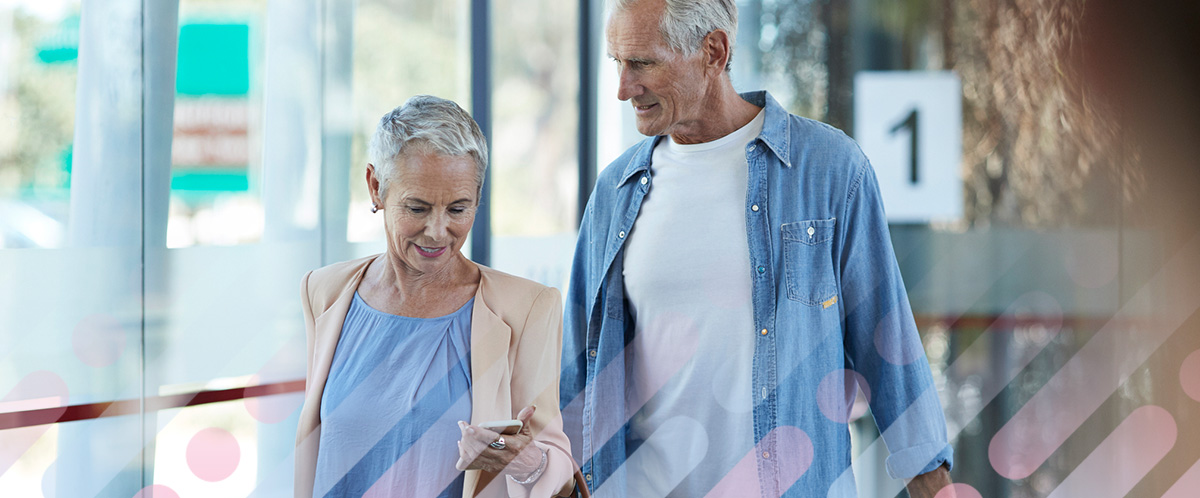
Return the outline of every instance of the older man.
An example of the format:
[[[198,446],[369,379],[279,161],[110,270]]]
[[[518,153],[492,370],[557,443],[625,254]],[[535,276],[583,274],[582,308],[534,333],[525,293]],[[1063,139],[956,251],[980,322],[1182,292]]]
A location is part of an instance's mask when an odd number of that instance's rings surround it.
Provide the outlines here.
[[[948,484],[952,453],[941,410],[894,255],[874,173],[856,143],[834,128],[786,113],[765,91],[738,95],[728,74],[738,16],[733,0],[618,0],[607,27],[608,51],[620,71],[618,98],[634,105],[639,132],[650,137],[627,151],[603,171],[584,215],[576,250],[566,315],[561,393],[566,428],[589,485],[601,496],[855,496],[848,425],[855,392],[862,390],[891,453],[886,466],[891,477],[908,479],[911,495],[931,497]]]

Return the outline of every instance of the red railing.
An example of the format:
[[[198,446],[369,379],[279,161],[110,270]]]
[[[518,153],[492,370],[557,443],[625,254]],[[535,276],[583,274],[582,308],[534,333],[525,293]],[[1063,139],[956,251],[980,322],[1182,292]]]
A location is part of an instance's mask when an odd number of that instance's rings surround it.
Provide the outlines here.
[[[0,413],[0,430],[93,419],[138,414],[141,410],[143,399],[127,399],[120,400]],[[236,388],[217,390],[204,390],[195,392],[160,396],[149,396],[144,399],[146,413],[174,408],[178,408],[258,397],[299,392],[304,392],[305,381],[301,379],[289,381]]]
[[[1071,316],[1063,317],[990,315],[966,315],[956,316],[934,315],[916,315],[915,320],[919,328],[924,329],[934,326],[941,326],[950,330],[959,329],[991,329],[1000,331],[1039,325],[1055,328],[1094,329],[1110,322],[1111,317],[1096,316],[1092,317]],[[0,412],[0,430],[135,414],[140,412],[143,399],[126,399],[121,400],[8,412]],[[305,381],[300,379],[288,381],[221,390],[207,390],[171,395],[144,397],[145,411],[149,413],[162,410],[304,391]]]

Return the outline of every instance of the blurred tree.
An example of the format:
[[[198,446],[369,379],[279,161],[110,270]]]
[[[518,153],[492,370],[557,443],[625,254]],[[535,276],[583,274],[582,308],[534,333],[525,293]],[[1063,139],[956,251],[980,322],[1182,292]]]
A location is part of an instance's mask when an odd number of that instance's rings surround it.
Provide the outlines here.
[[[1137,151],[1124,140],[1117,122],[1082,81],[1084,62],[1080,49],[1081,25],[1087,0],[868,0],[853,4],[844,0],[763,1],[763,71],[781,79],[792,99],[784,103],[791,111],[850,130],[852,74],[862,70],[954,70],[963,83],[963,163],[965,221],[972,225],[999,224],[1031,228],[1073,224],[1112,226],[1119,220],[1120,198],[1129,198],[1141,189],[1136,169],[1125,167],[1137,158]]]
[[[1036,227],[1067,224],[1114,225],[1119,221],[1119,197],[1133,194],[1139,183],[1123,165],[1135,156],[1135,151],[1124,144],[1117,124],[1083,84],[1079,33],[1086,0],[969,0],[965,2],[945,2],[943,43],[947,66],[959,74],[963,84],[965,214],[972,225],[1001,224]]]
[[[821,20],[820,9],[825,0],[764,0],[762,6],[763,37],[760,43],[762,54],[762,69],[764,73],[782,77],[783,88],[781,93],[791,95],[791,100],[780,102],[793,112],[813,119],[825,120],[828,109],[828,77],[826,37],[826,27]]]
[[[537,236],[571,232],[574,228],[577,205],[577,145],[579,72],[577,35],[578,25],[578,3],[558,0],[497,0],[493,12],[493,109],[494,113],[493,142],[493,230],[497,236]]]
[[[430,94],[456,101],[469,111],[470,107],[468,87],[460,82],[468,81],[467,38],[459,32],[466,28],[458,24],[465,14],[456,2],[427,2],[411,0],[362,0],[356,6],[353,47],[354,73],[352,77],[355,124],[349,168],[351,199],[357,205],[366,205],[368,197],[364,180],[367,144],[381,116],[418,94]]]
[[[2,96],[6,122],[0,140],[0,196],[13,197],[27,190],[52,190],[65,189],[69,183],[70,148],[73,137],[75,91],[77,67],[73,58],[48,62],[38,57],[39,42],[58,29],[58,25],[16,10],[13,14],[13,39],[11,66],[5,70],[11,76],[10,91]]]

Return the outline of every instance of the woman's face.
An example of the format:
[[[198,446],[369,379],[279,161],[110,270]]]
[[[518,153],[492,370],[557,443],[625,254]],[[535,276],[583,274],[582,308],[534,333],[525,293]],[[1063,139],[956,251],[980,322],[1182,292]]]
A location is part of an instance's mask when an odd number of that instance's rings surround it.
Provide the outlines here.
[[[449,156],[433,152],[416,151],[398,156],[384,199],[380,195],[380,185],[372,166],[368,166],[367,179],[373,201],[383,210],[388,251],[404,272],[414,275],[435,274],[450,267],[450,263],[460,258],[460,250],[472,226],[478,204],[478,188],[475,163],[471,155]]]

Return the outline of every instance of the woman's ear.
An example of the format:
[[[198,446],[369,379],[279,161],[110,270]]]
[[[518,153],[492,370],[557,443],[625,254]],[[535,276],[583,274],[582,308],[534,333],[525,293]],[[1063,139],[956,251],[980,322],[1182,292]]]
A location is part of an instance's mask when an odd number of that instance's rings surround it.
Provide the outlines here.
[[[382,198],[380,194],[380,181],[376,175],[375,166],[369,163],[368,162],[366,170],[366,180],[369,194],[374,205],[381,208],[383,207]]]

